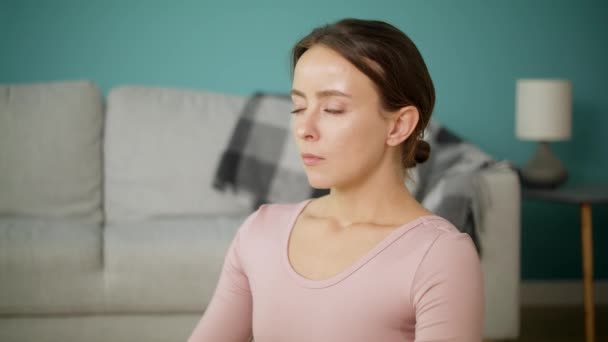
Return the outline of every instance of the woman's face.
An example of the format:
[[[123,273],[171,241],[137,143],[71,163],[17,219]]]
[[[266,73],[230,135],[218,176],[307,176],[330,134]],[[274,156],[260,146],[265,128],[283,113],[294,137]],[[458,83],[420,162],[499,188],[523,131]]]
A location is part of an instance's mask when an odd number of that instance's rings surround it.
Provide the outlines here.
[[[324,46],[316,45],[305,52],[295,66],[292,90],[292,99],[294,106],[292,121],[292,130],[298,146],[309,182],[314,188],[327,188],[350,185],[364,178],[374,170],[385,156],[388,147],[386,143],[389,130],[389,120],[384,119],[379,96],[372,81],[338,53]],[[321,158],[306,158],[308,153]]]

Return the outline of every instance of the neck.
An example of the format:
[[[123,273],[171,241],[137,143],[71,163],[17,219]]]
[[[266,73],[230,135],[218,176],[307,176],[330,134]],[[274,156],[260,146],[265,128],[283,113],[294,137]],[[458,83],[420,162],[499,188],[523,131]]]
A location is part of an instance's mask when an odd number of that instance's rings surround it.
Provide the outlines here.
[[[327,197],[327,215],[332,217],[344,226],[361,223],[371,223],[393,225],[400,222],[408,210],[420,206],[404,184],[403,172],[400,167],[395,167],[394,164],[385,163],[360,180],[347,185],[332,187],[330,193]]]

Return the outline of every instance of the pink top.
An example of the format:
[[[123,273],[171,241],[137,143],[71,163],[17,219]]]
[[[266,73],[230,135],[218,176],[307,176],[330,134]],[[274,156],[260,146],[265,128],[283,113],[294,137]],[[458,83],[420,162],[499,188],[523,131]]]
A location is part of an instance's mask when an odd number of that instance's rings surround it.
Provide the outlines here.
[[[457,230],[450,222],[439,216],[431,215],[420,217],[397,228],[359,260],[335,276],[319,281],[308,279],[300,275],[292,268],[288,258],[288,242],[291,231],[299,214],[310,200],[298,203],[263,205],[246,219],[239,229],[228,250],[216,290],[203,316],[190,337],[189,342],[247,342],[253,334],[256,342],[293,342],[328,341],[335,342],[380,341],[384,342],[429,341],[473,342],[481,341],[483,321],[483,282],[479,258],[470,236]]]

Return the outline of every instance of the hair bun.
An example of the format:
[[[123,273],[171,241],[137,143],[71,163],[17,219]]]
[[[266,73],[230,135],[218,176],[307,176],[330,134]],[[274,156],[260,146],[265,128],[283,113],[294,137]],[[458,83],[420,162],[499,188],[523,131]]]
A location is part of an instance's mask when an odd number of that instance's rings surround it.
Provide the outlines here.
[[[427,160],[428,160],[430,155],[431,149],[431,147],[429,143],[421,139],[417,141],[415,153],[415,160],[417,164],[423,163]]]

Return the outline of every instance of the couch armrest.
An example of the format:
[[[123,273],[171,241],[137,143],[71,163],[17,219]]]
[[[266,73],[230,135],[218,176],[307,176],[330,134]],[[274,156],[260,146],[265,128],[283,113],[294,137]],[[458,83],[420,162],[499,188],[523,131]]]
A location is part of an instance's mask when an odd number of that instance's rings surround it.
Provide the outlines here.
[[[484,275],[485,301],[485,312],[484,337],[494,339],[514,339],[519,335],[520,323],[520,267],[521,199],[519,178],[516,172],[509,168],[507,163],[500,163],[480,173],[480,184],[484,194],[484,210],[478,230],[482,253],[481,262]]]

